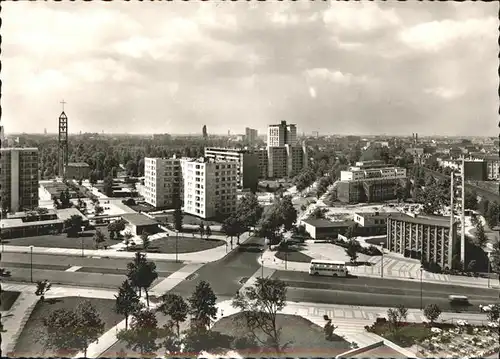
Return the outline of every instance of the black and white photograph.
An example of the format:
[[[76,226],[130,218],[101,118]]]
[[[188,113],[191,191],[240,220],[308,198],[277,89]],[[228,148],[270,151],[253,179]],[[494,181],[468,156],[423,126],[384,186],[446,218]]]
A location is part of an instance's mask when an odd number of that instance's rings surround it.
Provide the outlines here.
[[[500,189],[499,2],[470,1],[377,1],[259,0],[65,1],[3,1],[1,14],[0,229],[0,356],[12,358],[241,358],[254,357],[405,358],[500,358]]]

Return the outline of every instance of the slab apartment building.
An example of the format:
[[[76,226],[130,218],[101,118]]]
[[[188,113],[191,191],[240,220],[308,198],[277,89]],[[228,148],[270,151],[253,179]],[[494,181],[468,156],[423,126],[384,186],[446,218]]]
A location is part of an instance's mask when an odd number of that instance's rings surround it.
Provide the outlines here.
[[[181,199],[184,213],[191,214],[204,219],[212,218],[222,215],[227,215],[235,211],[237,203],[236,193],[239,181],[238,173],[239,167],[237,161],[222,161],[209,158],[193,159],[192,158],[145,158],[144,198],[146,202],[157,208],[173,208],[177,197]]]
[[[38,187],[39,187],[38,148],[2,148],[0,156],[0,193],[2,203],[6,203],[5,208],[10,212],[18,212],[26,210],[31,210],[38,207],[39,199]]]

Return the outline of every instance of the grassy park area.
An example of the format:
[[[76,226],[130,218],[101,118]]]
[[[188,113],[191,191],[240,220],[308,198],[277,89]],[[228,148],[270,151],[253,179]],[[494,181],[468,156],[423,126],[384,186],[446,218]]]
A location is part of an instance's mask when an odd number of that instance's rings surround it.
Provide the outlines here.
[[[189,237],[180,237],[176,240],[176,236],[171,236],[153,240],[147,251],[151,253],[177,253],[190,253],[202,251],[225,245],[226,242],[222,240],[212,239],[204,239]],[[135,247],[130,247],[128,251],[144,251],[143,247],[140,245]]]
[[[285,249],[280,249],[276,252],[275,256],[279,259],[284,260],[291,262],[309,263],[313,259],[296,248],[289,248]]]
[[[90,298],[70,297],[58,298],[60,299],[47,300],[43,302],[39,301],[33,310],[18,339],[13,353],[8,354],[9,357],[38,357],[42,356],[47,357],[70,357],[75,355],[75,352],[57,353],[49,350],[45,351],[42,343],[40,343],[40,333],[44,333],[46,330],[43,325],[43,320],[49,313],[58,309],[65,309],[70,310],[75,309],[81,301],[87,300],[98,310],[100,317],[105,324],[105,332],[124,319],[122,316],[115,313],[114,309],[115,301],[110,299]]]

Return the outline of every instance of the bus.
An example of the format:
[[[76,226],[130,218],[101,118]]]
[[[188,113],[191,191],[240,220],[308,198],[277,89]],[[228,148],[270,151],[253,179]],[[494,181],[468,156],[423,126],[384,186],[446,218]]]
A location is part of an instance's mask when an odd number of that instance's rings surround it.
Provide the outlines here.
[[[468,297],[467,296],[459,295],[450,295],[449,297],[449,301],[451,305],[468,305],[469,303]]]
[[[339,261],[321,260],[317,260],[313,259],[310,263],[310,267],[309,272],[310,275],[318,276],[320,275],[324,276],[341,277],[345,277],[349,274],[345,262]]]

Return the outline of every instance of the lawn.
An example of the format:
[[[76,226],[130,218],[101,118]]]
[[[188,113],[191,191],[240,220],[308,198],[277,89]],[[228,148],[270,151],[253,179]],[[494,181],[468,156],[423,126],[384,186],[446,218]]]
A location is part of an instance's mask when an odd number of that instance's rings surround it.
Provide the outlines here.
[[[302,317],[293,315],[278,314],[277,323],[282,329],[281,340],[282,345],[289,343],[284,355],[296,357],[296,356],[313,357],[327,355],[331,357],[347,351],[350,347],[349,343],[342,338],[334,335],[334,341],[326,341],[323,329],[317,325]],[[212,329],[226,335],[229,335],[236,338],[242,338],[249,334],[243,314],[239,313],[223,318],[215,323]],[[276,355],[260,344],[259,346],[244,353],[250,355],[259,353],[265,356]],[[264,332],[257,332],[257,336],[262,340],[266,338]]]
[[[392,331],[387,321],[373,323],[369,331],[387,339],[403,347],[410,347],[416,343],[419,343],[432,336],[431,328],[424,323],[401,323],[401,325],[397,332]]]
[[[115,301],[109,299],[91,298],[69,297],[64,297],[52,301],[40,302],[37,303],[31,315],[21,333],[17,342],[13,353],[9,353],[8,357],[39,357],[43,355],[45,357],[53,357],[57,356],[68,357],[74,356],[77,352],[65,353],[57,353],[50,350],[44,351],[43,344],[38,341],[40,331],[45,331],[42,322],[43,318],[53,311],[62,308],[70,310],[75,308],[82,300],[89,300],[99,313],[101,318],[105,324],[104,331],[108,330],[124,319],[121,315],[116,314],[114,311]]]
[[[202,251],[214,248],[220,246],[224,245],[226,242],[222,240],[212,239],[204,239],[188,237],[179,237],[177,240],[177,253],[190,253]],[[173,236],[157,239],[151,242],[148,252],[157,253],[176,253],[176,238],[177,237]],[[130,248],[129,251],[136,251],[137,249]],[[142,246],[139,246],[139,249],[142,250]]]
[[[84,249],[95,249],[93,238],[93,236],[96,230],[87,230],[89,231],[82,232],[79,237],[69,237],[65,234],[47,235],[15,238],[4,240],[4,245],[23,246],[28,246],[32,245],[36,247],[64,248],[75,249],[82,249],[82,239]],[[106,226],[96,226],[105,236],[106,240],[100,244],[100,248],[104,248],[104,246],[110,246],[121,242],[123,238],[116,240],[117,239],[111,240],[109,237],[109,233]]]
[[[207,220],[196,217],[188,214],[184,214],[183,217],[183,224],[190,225],[198,225],[203,222],[204,225],[214,226],[219,226],[222,224],[221,223],[214,220]],[[169,224],[173,224],[173,214],[171,211],[170,213],[154,215],[155,219],[160,220],[158,221],[165,222],[165,221]]]
[[[10,291],[2,291],[0,295],[0,310],[2,311],[6,311],[10,310],[12,306],[20,295],[20,292]]]
[[[289,248],[287,249],[280,249],[276,252],[275,256],[279,259],[284,260],[291,262],[310,263],[310,262],[313,258],[310,257],[299,250],[295,248]]]

